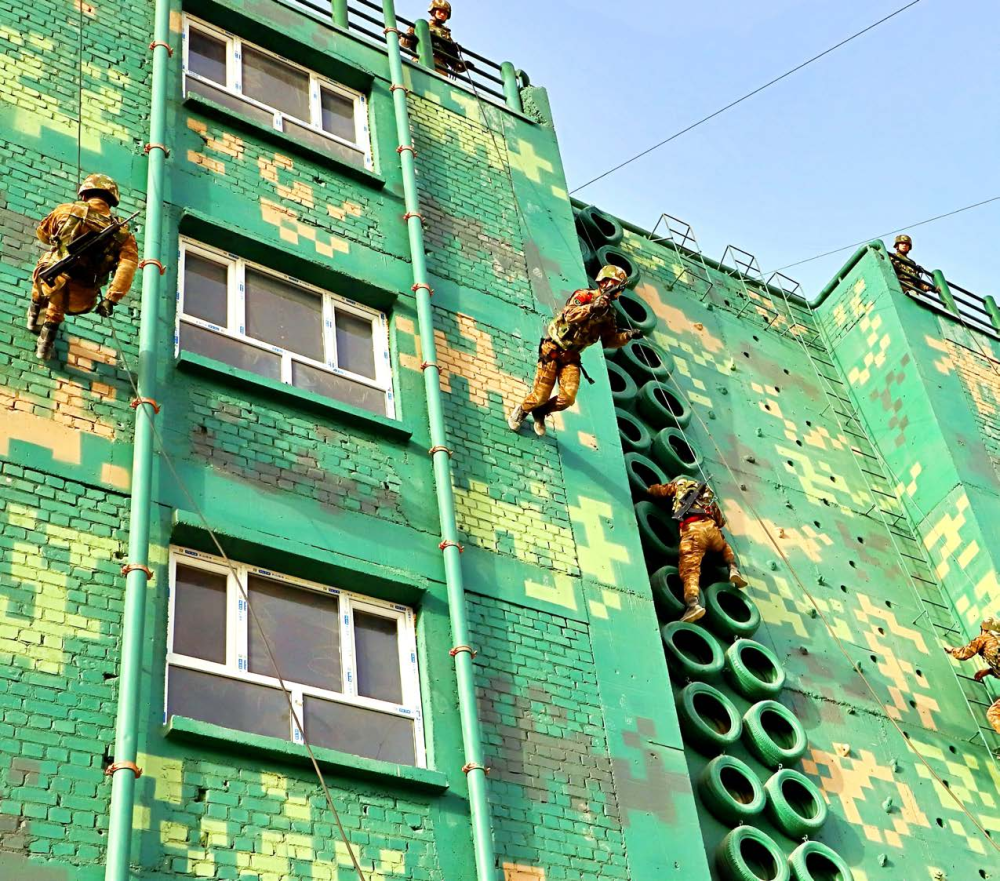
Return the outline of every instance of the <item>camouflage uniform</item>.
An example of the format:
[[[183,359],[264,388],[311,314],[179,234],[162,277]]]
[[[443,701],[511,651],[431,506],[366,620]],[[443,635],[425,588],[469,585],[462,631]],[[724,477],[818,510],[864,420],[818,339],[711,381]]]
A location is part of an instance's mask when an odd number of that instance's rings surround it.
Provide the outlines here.
[[[922,291],[927,292],[933,290],[933,287],[923,280],[921,273],[921,267],[910,257],[899,250],[901,244],[912,246],[912,239],[908,236],[899,236],[895,243],[896,250],[889,255],[890,261],[904,291]]]
[[[991,676],[1000,679],[1000,623],[994,619],[988,619],[983,622],[981,634],[965,646],[956,649],[946,648],[946,652],[957,660],[966,661],[978,655],[982,657],[988,666],[988,669],[977,672],[975,679],[980,682]],[[997,699],[986,712],[986,718],[997,733],[1000,734],[1000,699]]]
[[[428,21],[431,37],[433,56],[436,68],[440,73],[448,74],[452,72],[463,73],[469,68],[462,59],[460,48],[453,38],[451,30],[444,22],[451,18],[452,11],[450,3],[443,0],[434,0],[429,10],[430,16]],[[418,40],[413,26],[400,38],[401,46],[412,52],[416,51]],[[443,12],[447,17],[442,21],[434,13]]]
[[[725,519],[717,503],[712,489],[698,481],[687,477],[679,477],[666,484],[660,484],[649,487],[648,492],[652,498],[672,501],[671,511],[675,519],[679,518],[689,494],[702,488],[694,504],[680,523],[680,548],[678,570],[684,586],[684,595],[688,610],[682,620],[695,622],[706,613],[700,604],[700,584],[702,563],[707,552],[720,553],[730,569],[730,580],[739,587],[747,586],[737,568],[735,554],[720,530],[725,526]]]

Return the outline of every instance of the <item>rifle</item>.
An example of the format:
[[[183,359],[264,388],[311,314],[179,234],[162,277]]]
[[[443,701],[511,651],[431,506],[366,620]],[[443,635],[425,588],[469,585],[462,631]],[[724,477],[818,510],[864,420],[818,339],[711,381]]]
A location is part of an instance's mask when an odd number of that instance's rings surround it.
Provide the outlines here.
[[[673,515],[674,520],[680,522],[686,519],[698,501],[702,493],[707,487],[707,482],[702,482],[696,487],[691,489],[685,496],[681,502],[680,508]]]
[[[67,256],[43,270],[38,275],[39,280],[47,286],[51,287],[57,278],[69,270],[88,253],[98,248],[124,226],[135,218],[141,212],[137,211],[128,218],[118,220],[100,232],[88,232],[71,242],[67,249]]]

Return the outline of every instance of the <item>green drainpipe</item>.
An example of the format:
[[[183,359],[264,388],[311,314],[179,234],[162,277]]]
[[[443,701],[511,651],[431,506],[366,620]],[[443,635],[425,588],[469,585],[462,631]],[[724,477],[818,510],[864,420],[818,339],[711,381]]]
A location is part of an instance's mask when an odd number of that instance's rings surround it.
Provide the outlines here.
[[[153,426],[154,406],[143,402],[136,409],[129,526],[129,543],[119,677],[119,690],[110,811],[105,881],[129,881],[136,773],[122,763],[136,764],[140,721],[146,716],[140,704],[145,607],[148,584],[150,517],[154,440]],[[151,97],[150,145],[148,165],[142,279],[140,338],[137,368],[138,398],[145,401],[155,399],[157,314],[161,280],[157,262],[161,255],[165,145],[170,0],[156,0]]]
[[[993,296],[987,295],[984,299],[985,306],[990,316],[992,324],[995,330],[1000,331],[1000,310],[996,301]]]
[[[501,66],[501,73],[507,106],[519,113],[524,112],[517,72],[514,66],[511,62],[503,62]]]
[[[940,299],[945,308],[954,315],[960,318],[962,317],[957,304],[951,291],[950,286],[944,274],[941,270],[933,270],[932,276],[935,286],[937,287]]]
[[[348,0],[332,0],[331,7],[333,24],[344,29],[349,29],[348,8]]]
[[[458,651],[454,652],[465,759],[478,881],[496,881],[496,863],[490,818],[480,725],[477,708],[467,612],[454,503],[451,466],[443,415],[432,311],[414,155],[396,18],[393,0],[384,0],[383,5],[397,129],[401,158],[407,221],[422,353],[425,362],[424,377],[433,451],[432,455],[441,528],[445,573],[453,638]]]
[[[436,69],[436,65],[433,52],[433,41],[430,29],[429,22],[425,19],[418,19],[415,23],[414,27],[417,40],[417,44],[418,60],[421,65],[432,70]]]

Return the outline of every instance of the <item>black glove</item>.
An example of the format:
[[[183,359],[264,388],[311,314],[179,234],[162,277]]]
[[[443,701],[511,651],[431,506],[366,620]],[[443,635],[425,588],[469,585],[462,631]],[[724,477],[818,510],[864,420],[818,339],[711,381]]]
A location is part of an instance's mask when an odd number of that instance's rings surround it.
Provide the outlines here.
[[[645,335],[643,330],[639,329],[633,329],[628,331],[630,340],[634,340],[643,339]]]
[[[99,316],[106,319],[111,317],[115,307],[115,303],[109,299],[105,299],[96,307],[95,311]]]

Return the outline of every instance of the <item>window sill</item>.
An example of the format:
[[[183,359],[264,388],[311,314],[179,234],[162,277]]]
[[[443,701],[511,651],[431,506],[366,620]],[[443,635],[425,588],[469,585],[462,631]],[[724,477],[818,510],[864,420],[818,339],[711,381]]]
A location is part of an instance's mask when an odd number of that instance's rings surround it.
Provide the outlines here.
[[[207,742],[218,745],[228,752],[252,753],[279,761],[307,766],[311,764],[308,754],[303,746],[269,737],[236,731],[179,716],[172,716],[164,727],[164,737],[203,745]],[[342,776],[361,778],[437,794],[449,790],[449,784],[445,775],[438,771],[359,757],[326,748],[312,747],[320,769]]]
[[[408,441],[414,433],[409,426],[402,422],[372,413],[332,399],[282,383],[195,353],[182,351],[176,358],[177,368],[188,372],[206,374],[234,385],[243,386],[252,386],[280,402],[292,401],[314,411],[333,415],[357,427],[369,430],[398,441]]]
[[[199,112],[225,122],[233,122],[243,128],[268,138],[292,152],[296,152],[320,164],[326,165],[346,176],[377,189],[384,188],[386,183],[383,177],[365,168],[360,167],[301,143],[292,137],[240,114],[199,94],[189,93],[184,99],[184,104],[196,108]]]

